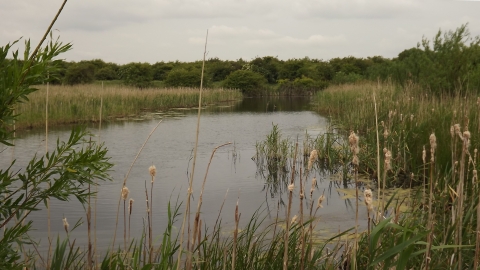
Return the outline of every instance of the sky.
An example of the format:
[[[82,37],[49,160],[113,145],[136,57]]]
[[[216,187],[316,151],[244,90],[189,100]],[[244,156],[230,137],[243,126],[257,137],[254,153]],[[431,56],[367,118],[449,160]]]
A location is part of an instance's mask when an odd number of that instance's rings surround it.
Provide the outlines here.
[[[327,60],[332,58],[352,56],[356,57],[381,56],[389,58],[396,57],[402,50],[414,47],[424,37],[431,40],[439,30],[446,31],[453,30],[468,22],[471,36],[480,36],[480,1],[430,0],[68,0],[54,27],[54,37],[60,36],[60,41],[73,43],[73,49],[60,57],[68,61],[98,59],[119,64],[138,62],[180,61],[185,62],[202,60],[206,35],[208,29],[207,59],[217,57],[223,60],[251,60],[256,57],[275,56],[283,60],[306,57]],[[64,0],[0,0],[0,47],[20,38],[31,40],[32,44],[37,44]],[[23,42],[17,47],[22,50]]]

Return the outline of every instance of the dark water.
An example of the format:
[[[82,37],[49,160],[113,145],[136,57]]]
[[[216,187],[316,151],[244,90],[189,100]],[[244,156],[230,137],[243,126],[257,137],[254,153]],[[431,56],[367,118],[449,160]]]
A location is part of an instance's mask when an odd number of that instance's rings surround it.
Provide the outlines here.
[[[304,139],[305,133],[315,136],[326,131],[327,122],[325,118],[310,110],[310,100],[303,98],[274,98],[270,99],[246,99],[239,103],[208,107],[202,111],[197,162],[195,172],[193,209],[197,204],[201,185],[212,150],[218,145],[228,142],[233,144],[219,149],[213,159],[209,172],[203,197],[202,216],[204,226],[213,227],[226,193],[228,192],[221,216],[225,232],[233,230],[235,205],[238,197],[242,224],[246,224],[256,209],[265,209],[266,224],[275,221],[279,199],[287,200],[285,194],[271,194],[265,186],[265,181],[256,172],[256,164],[251,158],[255,153],[255,143],[264,139],[272,129],[272,124],[277,124],[285,137]],[[187,173],[191,173],[191,158],[195,140],[197,110],[177,110],[164,114],[152,114],[149,119],[133,121],[117,121],[103,124],[101,131],[96,127],[90,127],[91,132],[108,147],[111,160],[115,165],[111,173],[114,181],[102,183],[98,189],[97,212],[97,249],[106,250],[113,240],[120,190],[125,176],[138,151],[153,128],[162,117],[163,121],[150,139],[134,165],[126,184],[130,191],[130,197],[134,199],[131,229],[132,237],[140,237],[145,217],[145,180],[150,187],[149,166],[153,164],[158,169],[153,192],[153,226],[157,242],[166,225],[168,202],[185,201],[188,182]],[[329,176],[317,174],[318,188],[314,196],[315,200],[326,189],[327,200],[319,212],[320,222],[317,228],[322,231],[336,232],[351,227],[355,209],[340,196],[345,195],[333,188]],[[14,152],[9,148],[0,154],[2,168],[11,161],[13,155],[17,160],[15,168],[20,170],[35,153],[42,155],[45,150],[45,133],[40,130],[22,132],[16,141]],[[51,201],[51,221],[52,235],[64,237],[62,218],[66,216],[72,228],[78,219],[86,220],[82,206],[73,197],[71,202]],[[30,214],[35,230],[31,234],[34,239],[41,239],[40,249],[44,251],[47,246],[47,212],[43,210]],[[49,135],[49,148],[53,149],[56,139],[67,140],[71,128],[50,128]],[[87,226],[84,222],[72,234],[79,246],[87,246]],[[122,202],[116,243],[123,243],[123,206]],[[298,184],[297,186],[292,216],[298,213]],[[285,216],[285,207],[280,207],[280,216]]]

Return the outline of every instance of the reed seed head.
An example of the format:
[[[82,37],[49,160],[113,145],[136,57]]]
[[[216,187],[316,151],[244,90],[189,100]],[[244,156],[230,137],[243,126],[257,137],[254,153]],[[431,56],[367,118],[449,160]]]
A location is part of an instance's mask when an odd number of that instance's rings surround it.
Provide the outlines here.
[[[308,163],[308,170],[310,171],[312,169],[313,165],[313,163],[317,160],[318,156],[318,151],[316,150],[312,150],[310,154],[309,160]]]
[[[63,224],[64,228],[67,233],[69,232],[69,224],[66,217],[65,217],[61,220],[63,220]]]
[[[292,217],[291,224],[297,223],[296,222],[298,218],[297,215],[295,215]]]
[[[125,186],[124,186],[121,191],[121,195],[123,200],[126,201],[128,197],[129,193],[129,189]]]
[[[391,165],[391,161],[392,157],[391,151],[385,148],[384,147],[385,159],[385,170],[387,170],[387,171],[392,169]]]
[[[373,195],[371,190],[369,189],[365,189],[364,194],[365,200],[364,200],[367,207],[367,209],[369,212],[373,210]]]
[[[293,192],[295,188],[295,186],[292,182],[292,184],[288,185],[288,190],[291,192]]]
[[[156,173],[156,169],[155,165],[153,165],[149,167],[149,172],[152,177],[152,178],[155,177]],[[151,180],[153,181],[153,179]]]
[[[322,202],[324,201],[325,197],[323,194],[318,198],[317,205],[317,209],[319,208],[323,208]]]
[[[455,134],[455,130],[454,126],[451,126],[450,129],[450,133],[452,138],[453,138]]]
[[[436,138],[435,134],[433,133],[432,133],[429,138],[430,142],[431,150],[431,162],[434,162],[435,161],[434,157],[435,155],[435,151],[437,147]]]

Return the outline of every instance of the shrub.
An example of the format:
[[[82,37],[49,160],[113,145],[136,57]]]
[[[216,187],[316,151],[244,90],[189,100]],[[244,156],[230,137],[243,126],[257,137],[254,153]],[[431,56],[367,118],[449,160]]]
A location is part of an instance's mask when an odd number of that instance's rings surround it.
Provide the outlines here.
[[[226,79],[224,83],[224,87],[234,89],[238,89],[242,91],[242,93],[248,96],[252,96],[259,95],[261,90],[264,86],[267,81],[262,75],[249,70],[237,70],[229,75]]]

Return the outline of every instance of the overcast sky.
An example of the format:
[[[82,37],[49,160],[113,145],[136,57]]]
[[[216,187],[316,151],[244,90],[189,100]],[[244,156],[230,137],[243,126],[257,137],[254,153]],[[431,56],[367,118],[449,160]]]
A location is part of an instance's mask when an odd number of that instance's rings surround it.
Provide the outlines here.
[[[54,27],[61,40],[73,43],[73,49],[62,57],[69,61],[97,59],[122,64],[131,62],[188,61],[202,60],[206,31],[209,30],[207,57],[234,60],[241,58],[248,61],[257,56],[277,56],[282,59],[310,57],[327,60],[332,58],[349,56],[362,57],[378,55],[391,58],[397,56],[402,50],[416,46],[423,36],[432,39],[438,30],[453,30],[467,22],[472,36],[480,36],[480,1],[428,0],[69,0]],[[0,46],[22,37],[31,39],[36,45],[64,0],[0,0]]]

